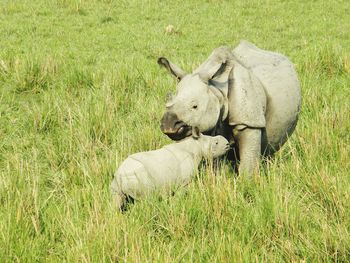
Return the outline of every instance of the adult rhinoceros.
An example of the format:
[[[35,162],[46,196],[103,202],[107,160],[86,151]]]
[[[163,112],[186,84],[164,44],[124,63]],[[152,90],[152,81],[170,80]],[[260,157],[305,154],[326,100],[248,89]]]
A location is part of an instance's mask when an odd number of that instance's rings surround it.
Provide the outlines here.
[[[248,42],[242,41],[233,51],[227,47],[220,47],[214,50],[207,60],[192,73],[187,73],[163,57],[158,59],[158,63],[163,66],[178,79],[176,95],[169,98],[166,104],[166,111],[161,121],[161,131],[174,140],[179,140],[191,134],[191,127],[197,126],[202,133],[215,135],[220,133],[230,140],[234,139],[236,152],[240,162],[238,172],[250,175],[258,168],[259,159],[261,155],[267,156],[273,154],[283,145],[294,130],[298,119],[301,101],[300,87],[296,72],[292,64],[288,58],[280,54],[260,49]]]

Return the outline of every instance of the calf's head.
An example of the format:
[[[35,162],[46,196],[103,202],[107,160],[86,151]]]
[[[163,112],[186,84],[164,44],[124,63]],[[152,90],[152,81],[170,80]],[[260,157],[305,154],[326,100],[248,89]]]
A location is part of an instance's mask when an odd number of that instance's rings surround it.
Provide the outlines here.
[[[203,157],[210,159],[215,158],[217,158],[223,155],[230,149],[230,145],[227,139],[222,136],[210,136],[204,135],[200,133],[198,128],[195,126],[192,130],[192,137],[197,140],[199,141],[203,155]]]
[[[222,47],[215,50],[204,63],[193,72],[188,74],[165,58],[159,58],[157,63],[163,66],[172,74],[177,78],[178,82],[175,95],[169,97],[166,103],[166,110],[161,120],[161,131],[174,140],[179,140],[192,134],[192,127],[198,127],[201,132],[207,132],[214,128],[220,119],[225,119],[227,115],[227,96],[231,70],[232,70],[232,54],[229,48]]]

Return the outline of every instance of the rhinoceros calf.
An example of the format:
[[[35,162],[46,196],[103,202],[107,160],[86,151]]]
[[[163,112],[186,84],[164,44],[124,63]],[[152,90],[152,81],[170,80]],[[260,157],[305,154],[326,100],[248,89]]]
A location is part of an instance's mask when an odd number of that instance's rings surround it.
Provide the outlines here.
[[[200,134],[199,130],[192,132],[192,136],[176,143],[165,146],[161,149],[133,154],[123,161],[116,173],[113,181],[111,185],[112,194],[118,208],[121,208],[125,203],[127,196],[137,199],[144,196],[153,191],[158,190],[167,190],[174,186],[179,186],[188,184],[192,177],[200,162],[204,158],[216,158],[226,153],[229,149],[229,142],[222,136],[217,136],[213,137]]]

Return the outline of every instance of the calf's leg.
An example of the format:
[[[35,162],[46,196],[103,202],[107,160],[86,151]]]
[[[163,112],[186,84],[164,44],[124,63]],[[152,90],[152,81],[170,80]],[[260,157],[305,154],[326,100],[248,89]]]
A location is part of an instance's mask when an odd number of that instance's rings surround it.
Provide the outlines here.
[[[118,194],[114,194],[116,195],[113,195],[113,201],[115,208],[119,210],[119,211],[123,211],[124,207],[126,203],[126,199],[125,195]]]
[[[117,180],[115,177],[111,185],[112,202],[113,207],[114,207],[120,211],[122,211],[126,203],[126,196],[122,193],[121,192],[118,185]]]

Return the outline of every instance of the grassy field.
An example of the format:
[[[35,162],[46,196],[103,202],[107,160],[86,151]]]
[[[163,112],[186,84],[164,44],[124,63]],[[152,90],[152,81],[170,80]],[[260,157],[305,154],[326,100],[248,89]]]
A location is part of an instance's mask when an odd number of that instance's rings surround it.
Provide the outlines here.
[[[350,262],[350,1],[164,1],[2,0],[0,7],[0,262],[189,262]],[[260,177],[253,181],[235,176],[226,164],[216,173],[210,167],[201,171],[191,185],[168,198],[151,197],[134,205],[123,215],[114,212],[109,201],[109,187],[114,172],[121,160],[133,152],[158,148],[170,142],[159,130],[159,121],[164,109],[165,94],[175,88],[175,82],[155,61],[160,56],[166,56],[189,71],[199,65],[215,47],[222,45],[236,46],[240,39],[246,39],[261,47],[286,54],[295,63],[302,84],[303,102],[301,117],[295,133],[274,159],[263,167]],[[164,31],[170,23],[176,28],[170,35]]]

